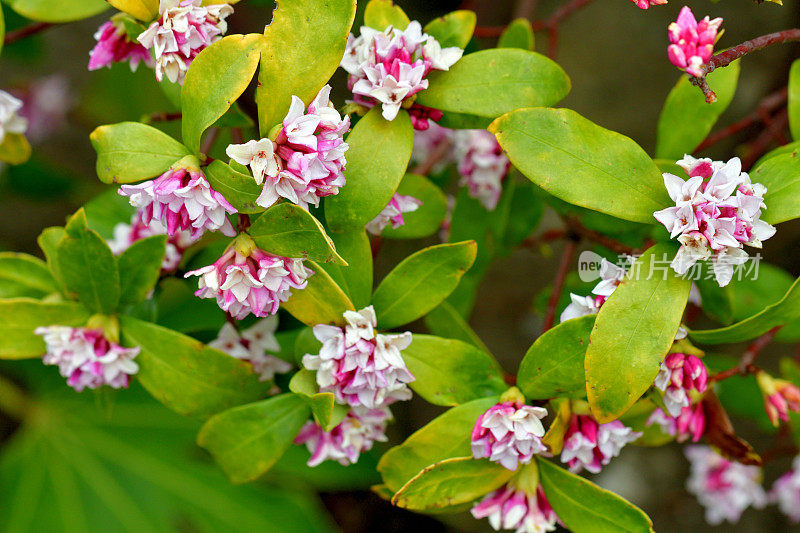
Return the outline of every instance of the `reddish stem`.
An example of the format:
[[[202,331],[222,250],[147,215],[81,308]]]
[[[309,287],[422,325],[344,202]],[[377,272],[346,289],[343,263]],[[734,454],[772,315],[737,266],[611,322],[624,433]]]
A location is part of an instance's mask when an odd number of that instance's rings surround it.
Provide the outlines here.
[[[738,364],[738,365],[710,376],[709,381],[721,381],[735,375],[744,375],[757,372],[758,368],[753,363],[759,354],[774,338],[777,332],[782,326],[776,326],[752,342],[743,353]]]
[[[371,241],[370,245],[371,247],[371,254],[374,259],[379,252],[383,242],[381,236],[375,236]]]
[[[533,31],[548,30],[549,34],[564,20],[574,13],[587,5],[593,0],[571,0],[560,7],[545,19],[538,20],[531,23]],[[475,28],[474,36],[478,38],[499,38],[505,30],[507,26],[479,26]]]
[[[149,115],[149,122],[162,122],[178,120],[182,118],[182,112],[156,112]]]
[[[619,254],[635,254],[638,250],[603,234],[585,227],[576,218],[567,218],[565,221],[569,230],[574,233]]]
[[[742,167],[749,170],[755,162],[765,153],[766,153],[774,141],[783,135],[783,131],[788,124],[788,114],[787,110],[783,110],[775,117],[754,141],[750,144],[746,153],[742,158]]]
[[[578,238],[571,238],[565,245],[553,285],[553,290],[549,298],[547,310],[543,323],[542,331],[545,332],[551,328],[554,324],[556,311],[566,277],[572,264],[577,248],[578,242]]]
[[[7,33],[4,38],[4,44],[7,45],[35,34],[54,26],[54,24],[45,22],[36,22],[31,24]]]

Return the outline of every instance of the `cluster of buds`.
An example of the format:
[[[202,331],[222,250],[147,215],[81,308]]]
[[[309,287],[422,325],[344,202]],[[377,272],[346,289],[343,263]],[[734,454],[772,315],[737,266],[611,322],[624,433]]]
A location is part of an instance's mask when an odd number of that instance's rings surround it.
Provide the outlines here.
[[[692,445],[685,448],[685,454],[691,464],[691,472],[686,484],[687,490],[696,496],[700,504],[706,508],[705,516],[708,523],[716,526],[726,520],[732,523],[737,522],[745,509],[751,506],[761,508],[766,504],[767,498],[760,484],[761,474],[760,468],[726,460],[708,446]]]
[[[796,524],[800,522],[800,455],[794,458],[791,469],[775,481],[769,495],[770,501],[777,504],[782,512],[788,517],[791,522]]]
[[[626,274],[626,270],[602,258],[599,272],[600,276],[600,281],[592,290],[593,296],[580,296],[573,293],[570,294],[571,303],[569,303],[560,316],[560,322],[592,314],[598,313],[600,308],[619,285]]]
[[[687,406],[682,408],[677,416],[673,416],[660,408],[656,408],[647,420],[646,425],[657,424],[663,433],[673,436],[679,442],[683,442],[691,438],[692,442],[698,442],[705,432],[706,421],[704,409],[701,403]]]
[[[264,186],[256,202],[261,207],[270,207],[282,197],[305,208],[309,205],[319,206],[320,198],[336,194],[346,181],[343,173],[346,166],[345,153],[349,147],[342,138],[350,126],[349,116],[342,117],[329,100],[331,86],[325,85],[306,109],[299,97],[293,95],[289,111],[273,137],[229,145],[226,150],[227,155],[239,164],[249,165],[257,184]]]
[[[674,417],[680,417],[683,409],[691,405],[689,391],[695,390],[702,394],[706,389],[708,376],[706,367],[697,356],[683,353],[669,353],[662,363],[658,374],[654,381],[654,386],[663,392],[664,403],[670,415]]]
[[[603,466],[607,465],[613,457],[618,456],[621,450],[625,445],[638,439],[643,434],[634,431],[617,420],[604,424],[600,424],[590,415],[573,414],[564,437],[564,443],[560,458],[563,463],[568,464],[570,471],[577,473],[585,469],[592,473],[599,473]]]
[[[658,5],[663,5],[668,3],[667,0],[630,0],[633,2],[641,9],[646,10],[651,6]]]
[[[461,179],[459,184],[468,188],[470,196],[479,200],[487,210],[494,210],[502,192],[502,182],[506,176],[510,167],[510,162],[492,133],[485,130],[457,130],[453,132],[454,154]]]
[[[751,182],[749,175],[741,170],[741,161],[736,157],[726,163],[687,156],[677,162],[687,173],[689,181],[668,173],[663,174],[665,185],[670,196],[676,205],[653,213],[655,218],[665,226],[682,245],[671,265],[678,274],[685,274],[698,260],[712,259],[714,273],[719,286],[726,286],[732,278],[735,266],[747,261],[747,253],[741,248],[745,244],[760,249],[762,241],[774,236],[775,228],[760,219],[766,189],[763,185]]]
[[[164,74],[172,82],[182,84],[185,74],[194,58],[203,50],[227,32],[227,25],[225,19],[233,12],[233,8],[227,4],[203,5],[202,0],[159,0],[159,18],[138,36],[138,41],[148,50],[153,49],[155,57],[155,71],[157,80],[162,81]]]
[[[498,463],[513,472],[519,465],[529,463],[535,454],[546,453],[547,449],[540,439],[546,434],[541,421],[547,414],[547,409],[525,405],[520,393],[514,389],[520,397],[512,401],[503,401],[493,406],[478,418],[471,434],[471,444],[473,455],[476,459],[485,458]]]
[[[259,377],[259,381],[271,381],[275,375],[289,372],[293,367],[290,363],[271,354],[280,353],[280,346],[274,334],[277,327],[277,317],[273,316],[258,321],[251,327],[246,330],[239,332],[233,324],[226,322],[221,329],[216,339],[208,343],[210,347],[218,349],[238,359],[249,362]]]
[[[757,382],[763,394],[765,410],[771,422],[777,427],[780,421],[789,422],[788,412],[792,411],[796,412],[800,411],[800,389],[788,381],[773,378],[765,372],[759,371],[756,376]]]
[[[179,231],[191,230],[191,239],[198,239],[206,230],[219,231],[230,237],[236,236],[236,232],[226,215],[238,212],[221,194],[213,189],[200,169],[192,164],[185,168],[180,163],[157,178],[134,185],[121,185],[119,194],[128,197],[130,204],[139,210],[144,224],[148,225],[154,220],[159,221],[169,236],[173,236]]]
[[[240,234],[217,261],[203,268],[186,273],[186,277],[199,276],[199,289],[194,294],[201,298],[215,298],[219,307],[238,320],[245,318],[251,313],[258,317],[265,317],[277,313],[280,303],[287,301],[291,294],[291,289],[302,289],[307,286],[307,278],[314,273],[305,267],[302,259],[295,259],[272,255],[258,249],[252,239],[246,234]]]
[[[369,409],[379,409],[396,401],[410,399],[411,393],[406,384],[414,380],[406,365],[400,352],[409,346],[412,340],[411,332],[399,334],[381,334],[375,332],[376,318],[373,307],[369,306],[359,311],[345,311],[343,315],[347,323],[344,328],[323,324],[313,326],[313,334],[322,344],[319,354],[306,354],[301,361],[307,369],[316,371],[316,379],[321,391],[334,393],[337,402],[355,407],[363,406]]]
[[[698,22],[689,6],[683,6],[676,21],[668,26],[668,33],[670,44],[668,48],[668,56],[671,63],[692,76],[701,77],[705,76],[704,67],[713,55],[714,45],[717,39],[720,27],[722,23],[722,18],[717,18],[710,20],[708,16]]]
[[[361,406],[352,408],[345,416],[341,423],[329,431],[325,431],[320,425],[313,421],[307,422],[294,440],[295,444],[305,444],[311,454],[307,464],[312,467],[316,466],[326,460],[334,460],[345,466],[356,463],[361,453],[370,450],[375,442],[385,442],[387,438],[385,432],[387,423],[392,417],[391,413],[387,407],[372,409]]]
[[[62,376],[66,378],[69,385],[79,392],[86,388],[94,389],[106,385],[116,389],[128,387],[130,376],[138,372],[138,366],[134,360],[140,351],[140,347],[124,348],[115,341],[107,338],[104,329],[91,327],[77,328],[55,325],[53,326],[36,328],[35,334],[43,336],[47,350],[42,362],[47,365],[57,365]]]
[[[370,108],[379,103],[382,107],[382,115],[387,120],[394,120],[402,107],[412,107],[414,95],[428,87],[427,76],[431,70],[447,70],[462,57],[463,50],[457,47],[444,48],[431,36],[423,33],[420,23],[412,20],[404,31],[390,26],[382,32],[365,26],[361,27],[359,37],[349,36],[341,67],[349,73],[348,86],[353,92],[355,103]],[[424,119],[440,116],[423,109],[424,113],[416,113],[414,124],[420,129],[426,129],[428,125]]]
[[[149,223],[144,222],[142,213],[138,212],[132,216],[130,224],[118,223],[113,230],[113,238],[107,242],[115,255],[119,255],[129,248],[134,243],[145,238],[158,235],[168,235],[167,229],[156,219],[151,219]],[[196,241],[189,231],[179,230],[168,236],[165,255],[161,268],[164,273],[174,272],[178,267],[184,251]]]
[[[118,14],[100,26],[94,37],[97,43],[90,53],[88,68],[91,71],[110,66],[114,63],[128,61],[132,72],[137,70],[139,63],[143,62],[152,69],[155,65],[148,49],[137,41],[130,39],[126,30],[124,18],[126,15]]]
[[[18,114],[24,103],[8,93],[4,91],[0,90],[0,143],[4,140],[6,133],[17,134],[22,134],[26,131],[28,124],[27,120]]]
[[[395,193],[385,208],[371,221],[366,226],[366,230],[375,235],[380,235],[384,228],[391,223],[392,228],[397,228],[405,224],[403,213],[414,212],[422,205],[421,201],[411,196]]]

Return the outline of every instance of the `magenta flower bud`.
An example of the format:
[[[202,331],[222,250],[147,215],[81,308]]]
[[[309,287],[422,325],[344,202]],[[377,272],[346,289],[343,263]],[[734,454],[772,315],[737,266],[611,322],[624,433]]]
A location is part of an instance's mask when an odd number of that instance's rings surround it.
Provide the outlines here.
[[[479,503],[474,506],[471,510],[472,515],[477,519],[488,518],[491,526],[496,530],[511,530],[520,533],[538,533],[555,530],[556,523],[558,518],[547,500],[541,486],[537,486],[533,494],[514,485],[513,481],[490,493]]]
[[[547,415],[547,409],[525,405],[521,402],[512,402],[508,401],[494,405],[478,418],[471,435],[471,444],[473,455],[476,459],[487,458],[514,472],[520,463],[525,464],[530,462],[534,454],[542,454],[548,450],[541,440],[545,433],[541,420]]]
[[[136,71],[140,62],[144,62],[147,66],[151,68],[155,65],[148,50],[138,42],[129,38],[122,21],[115,17],[100,26],[94,37],[97,43],[90,53],[88,68],[91,71],[110,66],[114,63],[128,61],[132,71]]]
[[[380,235],[384,228],[390,223],[395,229],[405,224],[403,213],[416,211],[423,203],[414,197],[395,193],[385,208],[371,221],[366,226],[366,230],[375,235]]]
[[[707,371],[705,366],[697,356],[680,353],[669,353],[661,365],[661,369],[654,381],[654,386],[664,392],[664,402],[670,414],[675,417],[679,416],[682,409],[690,405],[689,391],[696,390],[701,393],[705,391],[707,383]]]
[[[341,423],[328,432],[315,422],[308,422],[301,430],[294,440],[294,444],[305,444],[312,455],[306,464],[311,467],[316,466],[326,460],[334,460],[345,466],[356,463],[361,453],[370,450],[375,442],[384,442],[388,440],[385,434],[387,422],[393,418],[387,406],[377,409],[370,409],[363,407],[354,407],[344,418]]]
[[[721,17],[710,20],[708,16],[698,22],[688,6],[684,6],[681,10],[676,22],[670,24],[668,28],[669,39],[671,43],[668,47],[668,56],[671,63],[677,67],[686,71],[688,75],[701,77],[705,75],[704,67],[713,54],[713,49],[722,21]]]
[[[127,388],[130,376],[138,372],[138,366],[133,359],[140,353],[140,347],[125,348],[107,339],[101,329],[77,328],[62,326],[39,327],[34,332],[43,337],[47,348],[43,361],[45,365],[57,365],[62,376],[66,377],[69,385],[79,392],[86,388],[94,389],[104,385],[114,388]]]
[[[651,5],[662,5],[667,3],[667,0],[630,0],[633,2],[641,9],[647,10]]]
[[[568,429],[564,437],[564,446],[561,453],[561,461],[569,465],[569,470],[576,473],[584,469],[594,473],[599,473],[603,466],[608,464],[612,458],[618,456],[621,450],[625,445],[638,439],[642,434],[634,431],[618,421],[614,421],[604,424],[598,424],[594,418],[588,415],[573,415]]]

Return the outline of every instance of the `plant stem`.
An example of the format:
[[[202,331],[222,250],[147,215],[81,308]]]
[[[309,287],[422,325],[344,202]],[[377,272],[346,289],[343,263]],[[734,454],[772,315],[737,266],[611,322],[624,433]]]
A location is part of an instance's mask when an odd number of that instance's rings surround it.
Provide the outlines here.
[[[151,114],[147,117],[149,122],[149,123],[156,122],[164,122],[178,120],[182,118],[182,112],[156,112]]]
[[[552,13],[549,17],[532,22],[532,27],[533,31],[538,31],[547,30],[548,34],[567,18],[591,2],[593,0],[570,0]],[[505,30],[507,26],[477,26],[473,35],[478,38],[498,38]]]
[[[54,26],[54,24],[45,22],[36,22],[31,24],[7,33],[4,38],[4,44],[7,45],[35,34]]]
[[[757,372],[758,368],[753,364],[759,353],[773,340],[778,330],[783,326],[776,326],[752,342],[743,353],[738,364],[733,367],[710,376],[709,381],[721,381],[735,375],[744,375]]]
[[[553,284],[553,290],[549,299],[546,313],[543,324],[542,331],[545,332],[551,328],[554,324],[556,311],[565,280],[573,261],[577,248],[579,240],[578,236],[574,236],[566,242],[555,278]]]

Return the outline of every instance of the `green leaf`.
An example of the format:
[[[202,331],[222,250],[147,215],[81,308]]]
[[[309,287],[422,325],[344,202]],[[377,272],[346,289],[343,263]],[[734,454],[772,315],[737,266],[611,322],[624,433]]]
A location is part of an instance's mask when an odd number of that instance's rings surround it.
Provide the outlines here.
[[[107,2],[120,11],[124,12],[146,23],[149,23],[157,18],[159,14],[159,4],[158,0],[107,0]]]
[[[768,160],[779,155],[792,153],[796,153],[800,148],[800,140],[797,140],[782,146],[780,146],[768,152],[764,155],[754,164],[752,168],[757,168],[759,167]]]
[[[449,458],[471,455],[471,432],[479,416],[499,401],[499,397],[489,397],[476,400],[451,408],[408,437],[403,443],[388,450],[382,457],[377,467],[385,482],[393,493],[397,491],[425,467]]]
[[[71,302],[44,302],[30,298],[0,299],[0,359],[16,359],[41,356],[45,353],[45,344],[41,336],[34,334],[36,328],[56,325],[76,327],[84,325],[89,317],[89,311],[82,305]]]
[[[796,152],[780,155],[769,159],[751,171],[752,181],[763,184],[767,189],[764,202],[767,207],[762,214],[762,219],[771,224],[776,224],[800,217],[800,203],[798,199],[800,195],[800,158]]]
[[[30,144],[23,134],[10,133],[6,133],[3,138],[0,144],[0,161],[12,165],[19,165],[27,162],[31,155],[32,150]]]
[[[695,341],[702,344],[729,344],[741,342],[753,339],[767,332],[774,327],[781,326],[800,319],[800,290],[797,285],[800,280],[796,280],[783,297],[777,302],[766,307],[761,311],[741,321],[722,328],[703,330],[689,330],[689,336]]]
[[[447,210],[447,201],[445,195],[438,187],[425,177],[414,174],[406,174],[398,187],[396,192],[401,195],[412,196],[423,203],[417,210],[403,215],[404,224],[398,228],[393,228],[389,223],[381,234],[384,238],[401,239],[413,239],[425,237],[433,234],[439,230]]]
[[[449,302],[443,301],[442,303],[427,314],[424,319],[425,324],[432,333],[438,336],[462,341],[471,344],[477,348],[487,353],[491,353],[489,349],[472,329],[466,321]]]
[[[283,2],[274,12],[272,21],[264,30],[266,46],[262,53],[255,98],[258,106],[259,126],[262,136],[266,136],[273,127],[282,121],[289,109],[292,95],[296,95],[307,105],[311,102],[337,69],[344,53],[348,36],[355,16],[356,0],[329,0],[325,2],[310,0],[297,0],[292,2]]]
[[[429,74],[429,88],[418,93],[417,103],[442,110],[494,118],[519,108],[553,105],[565,97],[570,89],[570,80],[560,66],[548,58],[534,52],[511,48],[504,48],[480,51],[466,55],[447,71],[434,71]]]
[[[47,264],[57,284],[63,284],[62,278],[57,259],[57,249],[59,243],[65,234],[64,228],[60,227],[50,227],[44,229],[41,234],[37,237],[37,243],[42,250],[45,256]]]
[[[57,247],[58,269],[68,292],[72,293],[94,313],[112,313],[118,306],[120,294],[120,278],[117,265],[117,261],[107,243],[95,231],[88,229],[85,212],[81,208],[70,220],[65,229],[65,233]]]
[[[41,298],[58,291],[55,281],[46,264],[38,258],[26,254],[11,252],[0,252],[0,298],[24,297]]]
[[[168,170],[170,166],[190,153],[187,148],[156,128],[135,122],[123,122],[98,127],[90,135],[91,142],[98,155],[96,170],[99,178],[105,183],[130,183],[155,177]]]
[[[309,409],[304,400],[296,394],[288,393],[255,403],[238,406],[218,414],[209,419],[201,429],[197,440],[198,444],[208,450],[234,483],[242,483],[256,479],[269,469],[281,456],[291,444],[301,428],[308,419]]]
[[[219,160],[215,160],[204,169],[204,173],[213,189],[221,193],[229,203],[241,213],[248,214],[262,213],[266,209],[258,205],[256,202],[263,188],[257,184],[251,174],[245,174],[234,169],[229,165]]]
[[[193,294],[198,285],[196,281],[181,280],[174,278],[166,278],[160,284],[156,297],[158,313],[157,324],[182,333],[195,334],[202,332],[209,332],[215,336],[225,321],[225,315],[218,306],[214,299],[200,299]]]
[[[435,245],[419,251],[406,258],[387,275],[374,292],[373,301],[379,327],[383,329],[392,329],[417,319],[439,305],[454,290],[462,276],[470,267],[475,260],[477,249],[476,241],[465,241],[460,243]]]
[[[409,162],[413,146],[414,131],[408,114],[402,110],[394,121],[386,121],[381,115],[380,107],[376,106],[360,119],[346,139],[350,147],[347,153],[347,167],[344,173],[348,184],[341,188],[338,194],[325,198],[325,215],[330,229],[335,232],[362,228],[385,208],[400,184]]]
[[[477,399],[502,393],[507,387],[503,380],[502,372],[497,362],[491,355],[465,342],[428,335],[414,334],[411,344],[402,351],[402,356],[410,372],[414,375],[415,379],[410,385],[412,389],[430,403],[448,406],[457,405]]]
[[[340,423],[349,410],[348,406],[336,404],[334,394],[330,392],[320,392],[316,380],[315,373],[306,369],[302,369],[294,375],[289,384],[289,390],[300,396],[307,403],[316,422],[326,431],[330,431]]]
[[[575,398],[585,397],[586,391],[586,378],[584,370],[584,360],[592,328],[597,317],[590,315],[566,321],[545,332],[532,345],[521,362],[517,378],[517,385],[528,399],[545,399],[568,396]]]
[[[470,456],[447,459],[428,466],[403,486],[392,498],[392,503],[399,507],[417,511],[434,511],[447,507],[471,502],[504,485],[515,473],[488,459],[476,460]]]
[[[331,277],[342,289],[358,310],[369,305],[372,296],[373,282],[373,262],[370,241],[364,229],[349,232],[335,233],[332,236],[338,252],[347,262],[347,266],[341,266],[332,262],[321,264]]]
[[[691,281],[678,276],[669,266],[673,249],[665,244],[659,244],[647,250],[631,267],[628,275],[601,308],[594,325],[585,358],[587,396],[592,412],[599,422],[604,423],[619,418],[651,385],[659,370],[659,366],[673,343],[689,293]]]
[[[0,52],[2,52],[3,44],[4,44],[5,32],[5,21],[3,12],[2,8],[2,4],[0,4]]]
[[[252,236],[259,248],[270,253],[286,257],[309,259],[322,262],[332,262],[346,266],[347,262],[337,254],[335,247],[333,243],[318,220],[306,210],[294,204],[284,202],[271,207],[254,221],[248,232]]]
[[[136,212],[136,208],[130,205],[128,197],[120,195],[117,188],[112,187],[105,190],[93,198],[83,206],[86,215],[88,227],[98,232],[100,236],[107,240],[113,239],[115,227],[120,223],[130,225],[132,217]]]
[[[3,0],[7,5],[19,14],[29,19],[42,22],[55,23],[64,23],[89,18],[108,9],[108,4],[103,0]]]
[[[258,66],[261,51],[265,45],[264,37],[260,34],[229,35],[215,42],[206,48],[194,59],[184,81],[181,91],[182,121],[182,135],[185,145],[195,154],[199,153],[201,138],[204,131],[222,117],[248,86]]]
[[[717,95],[717,101],[711,104],[706,103],[703,93],[690,83],[688,76],[682,75],[667,97],[659,118],[656,148],[656,157],[671,160],[679,160],[686,154],[691,154],[700,143],[705,139],[720,116],[729,106],[736,91],[740,68],[740,62],[736,61],[725,68],[717,69],[707,75],[707,80]]]
[[[128,305],[137,304],[145,300],[156,284],[159,278],[162,263],[164,259],[167,239],[166,235],[156,235],[135,242],[118,257],[117,261],[119,272],[121,292],[119,301],[120,305]]]
[[[290,299],[283,303],[282,307],[296,318],[307,325],[312,326],[319,324],[343,324],[343,314],[345,310],[355,310],[352,302],[326,271],[318,265],[311,261],[307,261],[307,267],[314,271],[314,275],[308,278],[308,283],[305,289],[292,289]]]
[[[392,0],[371,0],[367,3],[364,15],[364,22],[366,26],[382,31],[390,25],[399,30],[405,30],[410,21],[408,17],[400,7],[393,4]]]
[[[653,212],[661,209],[669,204],[669,198],[663,183],[661,172],[645,152],[634,141],[620,134],[600,127],[571,110],[539,108],[517,110],[495,120],[490,127],[515,167],[533,182],[551,194],[567,202],[630,221],[654,224]]]
[[[474,115],[460,113],[448,112],[443,114],[442,118],[438,123],[440,126],[451,129],[487,129],[493,119],[489,117],[481,117]]]
[[[637,507],[617,495],[599,487],[587,480],[563,469],[546,460],[537,457],[540,479],[545,495],[559,518],[569,530],[578,533],[590,533],[653,532],[652,523],[648,516]]]
[[[800,141],[800,60],[796,60],[792,63],[789,75],[788,88],[788,111],[789,125],[792,137],[796,141]]]
[[[192,338],[160,326],[123,315],[120,319],[122,339],[127,346],[139,346],[142,350],[135,360],[139,365],[138,379],[153,396],[172,410],[185,415],[204,417],[219,412],[232,406],[255,400],[264,396],[271,386],[270,382],[260,382],[251,365],[216,349],[211,348]]]
[[[526,18],[517,18],[510,23],[500,36],[497,47],[500,48],[517,48],[525,50],[534,50],[535,42],[534,35],[530,21]]]
[[[425,26],[423,31],[436,39],[442,48],[451,47],[465,48],[471,39],[476,23],[476,16],[475,12],[467,10],[457,10],[438,18],[434,19]]]

